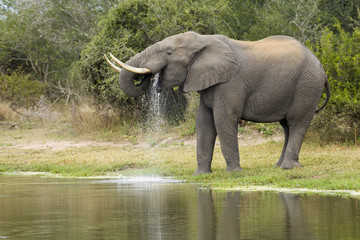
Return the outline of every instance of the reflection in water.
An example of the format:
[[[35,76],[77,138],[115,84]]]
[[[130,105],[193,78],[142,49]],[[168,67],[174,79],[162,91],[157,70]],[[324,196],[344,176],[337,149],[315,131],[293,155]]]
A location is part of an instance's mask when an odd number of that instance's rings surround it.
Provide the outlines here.
[[[284,205],[285,209],[285,213],[286,227],[288,230],[286,235],[287,239],[314,239],[310,231],[309,223],[303,213],[304,211],[301,205],[300,196],[296,195],[280,193],[279,195]]]
[[[160,178],[125,179],[113,180],[84,180],[0,176],[0,239],[151,239],[196,239],[200,240],[225,239],[360,239],[360,218],[359,199],[346,199],[335,197],[328,197],[265,192],[222,192],[203,189],[193,185],[166,181]]]
[[[218,223],[216,223],[215,207],[213,199],[213,195],[211,190],[207,191],[202,190],[198,190],[198,218],[199,240],[226,239],[239,239],[240,235],[239,213],[240,207],[240,192],[228,192],[222,207],[222,212]]]

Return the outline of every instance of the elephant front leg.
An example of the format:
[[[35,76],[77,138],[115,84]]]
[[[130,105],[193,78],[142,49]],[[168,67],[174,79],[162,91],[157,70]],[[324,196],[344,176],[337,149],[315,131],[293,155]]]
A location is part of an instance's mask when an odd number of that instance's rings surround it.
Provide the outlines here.
[[[216,136],[217,135],[214,123],[213,113],[212,110],[205,106],[201,99],[200,103],[196,118],[197,147],[197,164],[198,166],[196,172],[193,174],[195,175],[207,173],[211,173],[211,164],[212,160]]]
[[[238,139],[237,135],[238,131],[238,117],[234,114],[218,114],[218,113],[214,115],[216,128],[221,145],[221,149],[227,165],[226,170],[229,172],[236,172],[241,171],[239,155],[238,143]]]

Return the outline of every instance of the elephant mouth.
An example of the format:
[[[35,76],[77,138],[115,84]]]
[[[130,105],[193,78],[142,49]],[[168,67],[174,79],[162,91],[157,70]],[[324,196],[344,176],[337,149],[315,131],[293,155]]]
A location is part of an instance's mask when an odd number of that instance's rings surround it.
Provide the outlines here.
[[[151,78],[152,78],[152,74],[146,74],[145,76],[143,75],[136,75],[139,76],[135,78],[134,81],[135,86],[138,87],[146,88],[149,87]]]
[[[161,93],[163,90],[163,76],[162,71],[156,74],[146,74],[145,76],[143,75],[136,75],[134,79],[134,85],[138,88],[147,89],[150,87],[151,89],[155,89],[156,93]]]
[[[164,69],[162,69],[159,73],[155,75],[155,81],[156,91],[157,93],[161,93],[163,89],[164,73]]]
[[[134,84],[136,87],[140,87],[144,89],[148,89],[151,86],[152,89],[155,89],[156,93],[160,93],[163,91],[164,73],[165,68],[161,70],[159,70],[161,71],[153,75],[152,73],[144,75],[140,74],[136,74],[134,80]]]

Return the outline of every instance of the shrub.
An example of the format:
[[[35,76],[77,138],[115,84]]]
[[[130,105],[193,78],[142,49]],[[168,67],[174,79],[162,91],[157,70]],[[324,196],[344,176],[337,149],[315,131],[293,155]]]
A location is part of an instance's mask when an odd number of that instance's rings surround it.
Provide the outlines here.
[[[25,74],[19,69],[14,71],[9,75],[2,74],[0,77],[0,100],[2,101],[11,103],[12,108],[24,107],[27,108],[32,106],[36,104],[39,99],[41,95],[43,95],[46,89],[46,85],[45,84],[35,80],[33,80],[30,74]]]
[[[137,112],[135,119],[141,115],[139,112],[145,112],[146,104],[144,105],[143,97],[133,98],[129,98],[121,91],[117,80],[118,74],[108,67],[102,54],[110,52],[125,62],[134,55],[154,43],[172,35],[191,30],[196,31],[202,34],[211,34],[218,33],[217,29],[218,25],[224,27],[222,21],[219,16],[219,11],[226,12],[226,1],[220,1],[225,4],[219,4],[219,1],[209,0],[194,1],[190,0],[183,1],[177,0],[166,1],[162,0],[133,0],[131,1],[121,1],[118,6],[111,9],[108,14],[100,21],[97,35],[92,40],[85,48],[82,52],[79,66],[82,76],[89,91],[96,98],[99,103],[105,104],[109,104],[115,108],[125,110],[131,115]],[[168,117],[172,123],[178,121],[172,117],[175,113]],[[169,98],[169,93],[163,93],[168,95]],[[170,93],[170,95],[177,95]]]
[[[0,103],[0,122],[4,121],[7,122],[12,122],[18,120],[19,116],[13,111],[11,109],[9,105],[9,104],[1,102]]]
[[[359,136],[360,132],[360,80],[360,29],[355,27],[352,33],[346,32],[342,29],[339,23],[336,25],[337,33],[335,33],[329,29],[325,29],[321,38],[314,44],[307,44],[315,53],[321,61],[328,76],[331,90],[331,97],[328,106],[314,120],[312,124],[316,130],[319,140],[334,142],[344,141],[351,142],[355,141],[354,136]]]

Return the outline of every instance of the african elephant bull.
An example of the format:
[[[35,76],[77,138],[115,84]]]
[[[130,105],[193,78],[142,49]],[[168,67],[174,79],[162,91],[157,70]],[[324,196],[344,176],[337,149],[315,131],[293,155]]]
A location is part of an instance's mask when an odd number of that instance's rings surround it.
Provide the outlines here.
[[[222,152],[226,161],[228,171],[240,171],[237,133],[239,120],[244,120],[258,122],[279,122],[284,129],[285,135],[284,146],[280,157],[276,165],[284,169],[289,169],[299,166],[299,153],[305,133],[315,113],[322,109],[328,101],[330,94],[329,84],[322,65],[313,53],[304,45],[291,37],[281,36],[273,36],[255,42],[233,40],[221,35],[200,35],[194,32],[188,32],[169,37],[151,46],[134,56],[125,64],[111,55],[114,61],[126,70],[122,70],[106,58],[107,62],[116,70],[120,72],[119,81],[121,89],[129,96],[138,96],[145,93],[145,89],[153,74],[159,73],[158,91],[178,86],[185,92],[200,92],[200,103],[196,119],[197,143],[197,161],[198,167],[195,174],[207,173],[211,172],[211,167],[215,138],[219,137]],[[316,111],[324,86],[326,90],[326,100],[322,107]],[[142,82],[138,85],[134,85],[134,79],[139,78],[139,74],[144,75]]]

